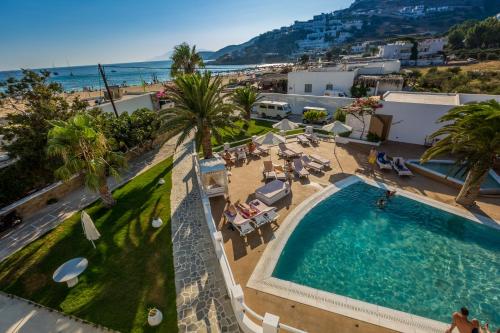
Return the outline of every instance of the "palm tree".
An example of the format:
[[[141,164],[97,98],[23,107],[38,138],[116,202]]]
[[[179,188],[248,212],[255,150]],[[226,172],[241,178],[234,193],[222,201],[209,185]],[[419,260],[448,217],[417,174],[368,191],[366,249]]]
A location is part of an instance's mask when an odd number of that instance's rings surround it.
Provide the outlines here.
[[[99,193],[102,200],[107,207],[113,206],[115,202],[107,183],[107,173],[117,178],[119,177],[118,168],[125,165],[125,161],[122,154],[113,152],[110,148],[106,138],[103,133],[95,129],[95,119],[87,114],[78,114],[66,121],[53,121],[53,127],[48,134],[48,141],[47,152],[49,156],[56,156],[62,158],[63,162],[62,166],[55,170],[55,174],[59,179],[67,180],[77,173],[83,172],[86,186],[90,189]]]
[[[468,173],[460,192],[456,198],[456,202],[465,206],[473,205],[479,193],[480,185],[488,174],[489,169],[493,167],[495,160],[500,153],[500,103],[493,100],[484,102],[465,105],[453,108],[440,118],[439,121],[448,123],[431,135],[431,139],[445,136],[437,144],[426,151],[421,158],[421,162],[425,162],[434,157],[447,153],[453,154],[456,158],[456,162],[459,167],[459,172]]]
[[[238,88],[232,93],[232,101],[244,112],[245,120],[250,120],[251,114],[252,109],[255,103],[260,99],[257,94],[254,88],[250,86]]]
[[[174,134],[180,133],[177,143],[177,147],[183,142],[195,131],[196,143],[201,143],[203,149],[204,157],[209,158],[213,157],[211,140],[212,134],[218,141],[222,141],[220,131],[226,128],[236,128],[234,122],[237,118],[232,114],[235,107],[233,104],[224,102],[228,95],[227,93],[222,93],[224,88],[221,77],[217,76],[213,77],[209,71],[202,74],[198,73],[179,76],[174,79],[174,85],[166,87],[166,94],[174,103],[175,107],[164,111],[161,117],[163,129]]]
[[[171,76],[174,77],[184,74],[193,74],[197,68],[203,68],[204,64],[203,60],[199,53],[196,50],[195,44],[192,48],[186,43],[182,43],[182,44],[175,46],[173,54],[171,57],[172,62],[171,69]]]

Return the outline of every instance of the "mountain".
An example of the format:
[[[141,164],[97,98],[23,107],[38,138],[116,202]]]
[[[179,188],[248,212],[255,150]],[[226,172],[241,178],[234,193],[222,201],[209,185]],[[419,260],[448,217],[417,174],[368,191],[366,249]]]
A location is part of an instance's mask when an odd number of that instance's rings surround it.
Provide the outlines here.
[[[482,19],[486,17],[496,15],[500,10],[500,0],[355,0],[349,8],[315,16],[310,21],[296,21],[291,26],[278,28],[262,34],[242,44],[228,46],[217,51],[211,55],[217,64],[244,64],[267,63],[295,59],[304,53],[330,49],[334,46],[341,46],[368,40],[381,39],[417,34],[437,34],[445,32],[452,26],[469,19]]]

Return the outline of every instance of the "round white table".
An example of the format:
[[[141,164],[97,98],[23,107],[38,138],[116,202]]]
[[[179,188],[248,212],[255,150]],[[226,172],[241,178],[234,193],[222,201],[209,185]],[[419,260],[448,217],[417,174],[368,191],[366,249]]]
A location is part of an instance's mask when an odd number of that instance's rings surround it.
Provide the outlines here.
[[[75,258],[67,261],[57,268],[53,275],[53,280],[60,283],[65,282],[67,283],[68,287],[74,287],[78,282],[78,276],[85,271],[88,265],[88,259],[81,257]]]

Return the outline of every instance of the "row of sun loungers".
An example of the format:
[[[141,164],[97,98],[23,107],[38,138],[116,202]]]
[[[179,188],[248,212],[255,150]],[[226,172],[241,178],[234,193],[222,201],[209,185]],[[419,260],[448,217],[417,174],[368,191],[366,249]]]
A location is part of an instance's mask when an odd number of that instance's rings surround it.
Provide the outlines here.
[[[238,230],[241,236],[245,236],[252,232],[256,229],[268,223],[275,222],[279,217],[275,207],[269,206],[257,199],[255,199],[248,203],[240,203],[232,204],[223,212],[226,219],[232,226]]]
[[[283,167],[276,165],[270,161],[264,161],[263,164],[264,164],[263,173],[265,180],[267,180],[272,179],[272,180],[276,179],[285,181],[287,180],[287,176],[285,171]]]
[[[394,169],[399,176],[411,176],[414,174],[406,167],[404,158],[400,157],[394,157],[391,161],[388,157],[387,154],[383,152],[379,152],[376,159],[377,164],[381,170],[387,169],[388,170]]]

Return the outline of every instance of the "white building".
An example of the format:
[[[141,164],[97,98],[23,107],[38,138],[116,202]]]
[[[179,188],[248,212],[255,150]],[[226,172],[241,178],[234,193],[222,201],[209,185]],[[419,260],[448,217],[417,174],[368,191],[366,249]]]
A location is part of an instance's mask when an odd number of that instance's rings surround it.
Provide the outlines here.
[[[159,106],[154,97],[155,93],[146,93],[148,94],[132,95],[125,95],[120,99],[114,101],[118,114],[126,112],[130,114],[139,109],[146,108],[152,110],[158,110]],[[110,102],[109,102],[98,105],[92,106],[90,107],[97,107],[101,109],[105,112],[113,113],[114,111],[112,106]]]
[[[327,95],[332,96],[350,96],[350,89],[353,85],[358,75],[385,75],[399,72],[401,63],[397,60],[384,60],[382,61],[373,61],[345,63],[337,67],[316,68],[302,71],[296,71],[288,73],[288,94],[312,95],[321,96]]]
[[[417,58],[418,56],[417,65],[422,65],[441,64],[444,60],[441,54],[447,42],[447,38],[430,38],[418,42],[417,51],[418,49]],[[415,64],[411,59],[413,43],[406,41],[399,41],[397,42],[379,46],[379,57],[387,59],[399,59],[404,64]]]

